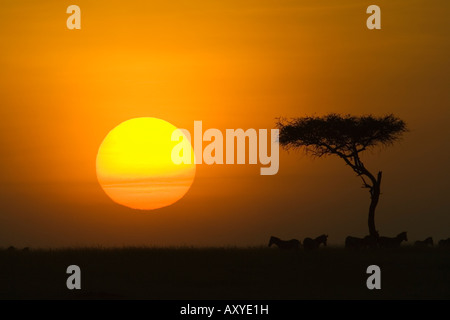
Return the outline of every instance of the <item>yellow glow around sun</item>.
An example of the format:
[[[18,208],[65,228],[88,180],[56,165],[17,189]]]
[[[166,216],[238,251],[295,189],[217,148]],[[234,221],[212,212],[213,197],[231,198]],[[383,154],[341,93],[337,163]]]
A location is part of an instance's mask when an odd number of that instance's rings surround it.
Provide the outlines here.
[[[195,176],[195,165],[192,158],[191,164],[174,164],[171,157],[173,147],[181,142],[171,140],[172,134],[177,128],[171,124],[161,119],[146,117],[128,120],[122,123],[109,132],[103,141],[98,151],[96,165],[98,181],[108,196],[117,203],[134,209],[151,210],[171,205],[183,197],[189,189]],[[186,149],[191,148],[191,155],[195,154],[187,138],[181,143],[189,144]]]

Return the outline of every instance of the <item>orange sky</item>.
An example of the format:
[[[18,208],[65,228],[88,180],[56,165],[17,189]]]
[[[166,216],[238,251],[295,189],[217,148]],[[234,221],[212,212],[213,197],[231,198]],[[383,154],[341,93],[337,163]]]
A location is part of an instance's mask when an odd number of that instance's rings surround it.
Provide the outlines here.
[[[448,1],[319,1],[208,1],[75,1],[7,1],[0,2],[0,246],[137,245],[265,245],[270,235],[299,239],[328,232],[330,244],[342,244],[345,235],[365,235],[369,196],[353,173],[337,158],[313,160],[300,153],[280,151],[280,172],[274,176],[259,176],[259,165],[198,165],[195,181],[187,195],[173,206],[146,214],[114,204],[103,192],[96,179],[95,161],[98,148],[106,134],[119,123],[134,117],[156,117],[193,131],[193,120],[203,120],[203,128],[273,128],[277,117],[329,113],[375,114],[394,113],[406,121],[411,131],[396,146],[367,154],[364,158],[370,170],[383,170],[382,196],[376,215],[377,228],[386,236],[408,231],[411,240],[432,236],[437,239],[450,236],[450,220],[448,198],[449,164],[450,38],[447,14],[450,8]],[[377,3],[382,9],[382,30],[370,31],[366,28],[366,7]],[[65,9],[71,4],[79,5],[82,12],[82,30],[67,30]]]

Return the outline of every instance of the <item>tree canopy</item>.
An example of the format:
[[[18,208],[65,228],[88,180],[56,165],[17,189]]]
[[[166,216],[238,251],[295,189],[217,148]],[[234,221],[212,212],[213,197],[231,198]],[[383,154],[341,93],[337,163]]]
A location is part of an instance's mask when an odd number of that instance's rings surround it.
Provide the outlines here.
[[[305,147],[305,150],[315,156],[321,157],[325,155],[336,154],[340,156],[350,157],[371,147],[378,145],[389,145],[398,140],[402,134],[407,130],[405,122],[391,114],[380,117],[376,117],[371,115],[364,116],[340,115],[332,113],[321,117],[315,116],[309,117],[295,118],[290,120],[278,119],[277,126],[280,130],[279,141],[281,145],[287,148],[294,148]]]

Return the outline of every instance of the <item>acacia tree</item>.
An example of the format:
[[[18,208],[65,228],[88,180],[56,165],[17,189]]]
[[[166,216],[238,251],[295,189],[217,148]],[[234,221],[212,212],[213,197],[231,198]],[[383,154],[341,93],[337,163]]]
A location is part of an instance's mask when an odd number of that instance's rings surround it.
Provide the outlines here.
[[[363,187],[369,189],[371,201],[369,207],[368,224],[370,236],[378,237],[378,233],[375,227],[375,210],[379,200],[382,175],[380,170],[377,175],[372,174],[364,165],[360,158],[360,153],[376,146],[384,146],[391,145],[400,138],[403,133],[407,131],[405,122],[391,114],[379,118],[371,115],[358,117],[349,115],[330,114],[320,117],[309,117],[295,118],[290,120],[278,119],[277,126],[280,131],[279,144],[288,149],[304,148],[308,154],[317,157],[332,155],[337,155],[362,179]]]

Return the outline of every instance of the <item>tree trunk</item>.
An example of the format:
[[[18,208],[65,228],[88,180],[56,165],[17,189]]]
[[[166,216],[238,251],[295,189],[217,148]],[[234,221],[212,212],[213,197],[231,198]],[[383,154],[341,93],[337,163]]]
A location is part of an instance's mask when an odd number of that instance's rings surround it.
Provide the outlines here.
[[[379,200],[380,193],[380,189],[382,174],[381,170],[378,174],[376,181],[373,183],[373,187],[371,191],[371,201],[369,209],[368,224],[369,230],[369,234],[374,237],[378,238],[378,233],[375,226],[375,210]]]

